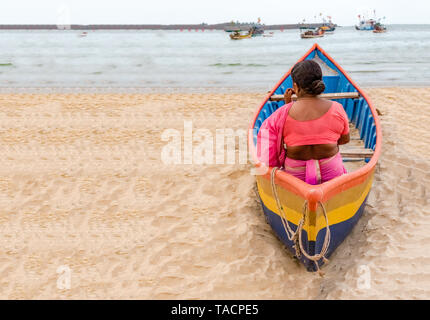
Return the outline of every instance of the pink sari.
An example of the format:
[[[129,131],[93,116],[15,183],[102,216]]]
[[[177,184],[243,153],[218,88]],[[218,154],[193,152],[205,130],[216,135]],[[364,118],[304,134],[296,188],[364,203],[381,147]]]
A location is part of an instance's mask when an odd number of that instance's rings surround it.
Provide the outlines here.
[[[346,173],[340,153],[338,153],[332,157],[318,160],[306,160],[308,161],[289,159],[291,158],[286,158],[284,164],[284,170],[288,173],[304,181],[309,184],[313,185],[320,184],[342,175]]]

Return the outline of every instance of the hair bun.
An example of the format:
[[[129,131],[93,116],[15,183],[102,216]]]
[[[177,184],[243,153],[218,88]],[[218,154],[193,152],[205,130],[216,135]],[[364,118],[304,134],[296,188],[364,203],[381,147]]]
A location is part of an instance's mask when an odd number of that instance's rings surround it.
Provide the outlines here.
[[[309,90],[311,94],[318,95],[322,93],[325,89],[325,85],[323,81],[321,80],[314,80],[311,85],[310,90]]]
[[[323,78],[322,71],[320,65],[316,62],[312,60],[305,60],[296,64],[293,68],[291,72],[291,76],[294,84],[295,82],[298,87],[308,94],[314,96],[318,95],[325,90],[325,85],[321,78]]]

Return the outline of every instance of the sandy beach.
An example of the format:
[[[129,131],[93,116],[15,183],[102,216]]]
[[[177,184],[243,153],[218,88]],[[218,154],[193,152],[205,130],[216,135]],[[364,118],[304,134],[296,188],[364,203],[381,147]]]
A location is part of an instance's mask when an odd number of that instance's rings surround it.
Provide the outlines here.
[[[184,135],[184,121],[192,121],[193,130],[206,129],[215,136],[216,129],[246,130],[254,112],[264,97],[265,93],[157,94],[0,94],[0,101],[0,243],[0,299],[353,299],[430,299],[430,211],[429,207],[430,163],[430,133],[426,122],[430,120],[430,88],[372,88],[366,90],[382,115],[383,151],[364,215],[347,239],[336,251],[324,269],[324,278],[308,272],[291,258],[266,222],[254,191],[254,177],[250,175],[251,163],[199,165],[201,164],[163,164],[161,154],[167,142],[162,139],[163,131],[175,130]],[[364,288],[360,283],[364,271],[370,275],[369,285]],[[70,286],[61,286],[65,269],[70,275]]]

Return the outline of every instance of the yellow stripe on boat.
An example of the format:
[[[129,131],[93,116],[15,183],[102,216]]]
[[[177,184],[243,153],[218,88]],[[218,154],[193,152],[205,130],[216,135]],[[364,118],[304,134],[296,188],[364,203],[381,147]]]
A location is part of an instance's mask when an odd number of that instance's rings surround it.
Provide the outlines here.
[[[305,199],[298,196],[278,186],[278,191],[281,204],[286,215],[289,221],[296,225],[297,225],[302,217],[302,210]],[[257,186],[260,196],[260,197],[264,204],[269,210],[278,215],[281,216],[277,208],[276,202],[272,194],[270,182],[262,177],[258,176],[257,179]]]

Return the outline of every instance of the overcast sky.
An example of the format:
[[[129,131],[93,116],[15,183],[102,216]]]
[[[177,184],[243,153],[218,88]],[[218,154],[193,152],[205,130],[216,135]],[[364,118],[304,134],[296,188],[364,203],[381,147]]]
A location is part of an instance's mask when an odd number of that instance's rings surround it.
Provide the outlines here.
[[[357,14],[375,9],[378,17],[386,17],[385,23],[402,24],[430,24],[430,0],[358,0],[354,1],[340,0],[305,0],[299,1],[277,0],[215,0],[211,1],[203,0],[157,0],[153,1],[141,0],[6,0],[2,4],[0,12],[0,24],[55,24],[62,22],[76,24],[164,24],[187,23],[217,23],[235,20],[245,22],[256,21],[259,16],[264,24],[271,24],[296,23],[304,19],[308,22],[315,22],[314,16],[318,16],[318,23],[320,13],[332,16],[334,22],[340,25],[352,25],[357,23]]]

